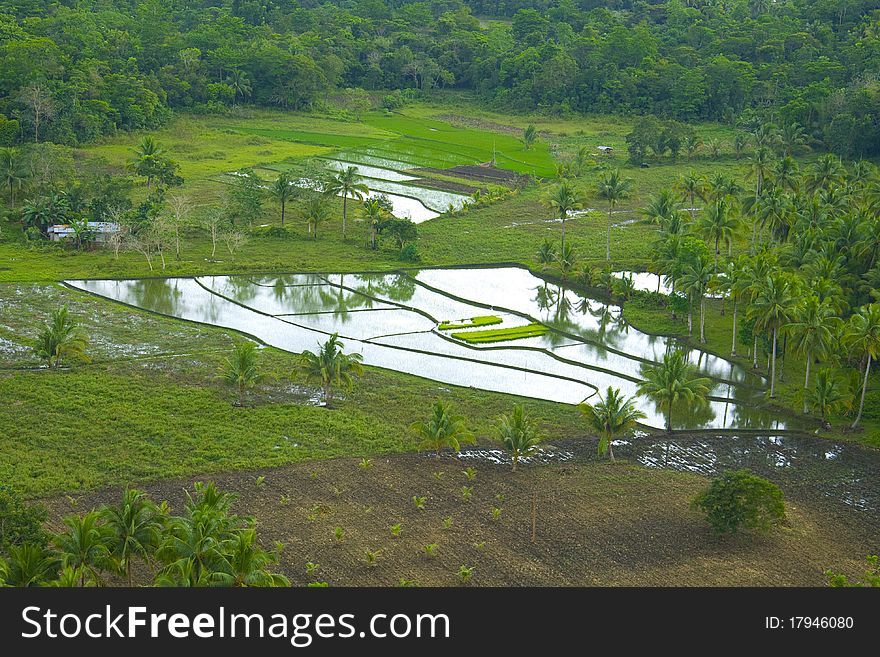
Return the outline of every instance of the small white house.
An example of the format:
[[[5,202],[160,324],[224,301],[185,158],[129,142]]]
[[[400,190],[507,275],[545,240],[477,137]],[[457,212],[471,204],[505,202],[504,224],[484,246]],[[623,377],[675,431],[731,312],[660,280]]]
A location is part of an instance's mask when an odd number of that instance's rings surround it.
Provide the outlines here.
[[[111,236],[119,231],[119,225],[114,222],[88,222],[87,227],[93,237],[93,241],[97,243],[105,243],[109,240]],[[70,225],[64,224],[58,224],[50,227],[47,231],[48,236],[51,241],[59,242],[65,239],[75,237],[75,230]]]

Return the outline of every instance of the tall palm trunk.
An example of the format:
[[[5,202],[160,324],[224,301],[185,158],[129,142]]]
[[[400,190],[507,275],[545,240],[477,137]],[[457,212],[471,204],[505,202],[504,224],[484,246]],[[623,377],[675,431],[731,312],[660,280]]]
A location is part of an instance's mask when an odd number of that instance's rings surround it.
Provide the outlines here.
[[[807,390],[808,390],[810,375],[811,359],[812,361],[811,353],[808,351],[806,355],[806,372],[804,384],[803,414],[808,413]]]
[[[672,432],[672,420],[673,404],[673,400],[671,396],[668,403],[667,426],[667,432],[671,434]],[[667,445],[667,452],[668,450],[668,443]]]
[[[757,333],[754,333],[753,355],[753,369],[758,369],[758,357],[757,355],[758,337]],[[753,331],[754,332],[754,328]]]
[[[733,322],[732,339],[732,343],[731,356],[736,358],[737,354],[736,348],[737,344],[737,301],[734,296],[733,303]]]
[[[610,261],[611,232],[612,222],[612,217],[613,205],[611,205],[609,209],[608,218],[607,230],[606,251],[606,260]]]
[[[562,214],[561,212],[562,232],[562,249],[564,252],[565,242],[565,232],[566,218],[566,214],[564,211]]]
[[[346,230],[347,208],[347,192],[343,194],[343,223],[342,232],[343,240],[347,239],[346,238]]]
[[[284,200],[282,200],[281,205],[281,223],[282,227],[284,226],[285,222],[285,206],[286,204]]]
[[[858,414],[851,426],[852,429],[855,429],[859,423],[862,416],[866,393],[871,363],[871,356],[869,352],[867,358],[867,362],[866,364],[860,403]]]
[[[705,332],[705,297],[701,294],[700,305],[700,343],[704,344],[706,343]]]
[[[775,389],[776,367],[777,330],[774,326],[773,333],[771,359],[771,380],[770,397],[771,399],[775,398]]]

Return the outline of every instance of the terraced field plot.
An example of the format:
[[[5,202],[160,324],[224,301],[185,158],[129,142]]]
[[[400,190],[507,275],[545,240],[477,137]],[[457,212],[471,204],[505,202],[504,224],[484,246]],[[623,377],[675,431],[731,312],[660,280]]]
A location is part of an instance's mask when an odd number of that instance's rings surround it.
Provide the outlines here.
[[[672,339],[650,336],[634,329],[621,320],[619,309],[550,284],[520,268],[440,269],[382,274],[285,275],[256,278],[240,276],[112,281],[68,281],[71,286],[155,312],[241,331],[291,353],[314,348],[332,332],[342,336],[347,350],[362,353],[365,363],[443,382],[571,404],[589,399],[610,385],[635,396],[642,364],[657,361],[676,344]],[[763,379],[723,359],[695,349],[687,355],[714,384],[709,402],[704,407],[676,409],[675,428],[729,428],[784,429],[787,423],[758,406],[764,386]],[[511,340],[469,343],[437,328],[443,322],[459,323],[491,314],[502,320],[491,328],[516,331],[537,322],[549,329],[540,334]],[[664,417],[652,402],[639,398],[649,426],[662,427]],[[460,338],[469,331],[486,332],[483,326],[455,330]]]

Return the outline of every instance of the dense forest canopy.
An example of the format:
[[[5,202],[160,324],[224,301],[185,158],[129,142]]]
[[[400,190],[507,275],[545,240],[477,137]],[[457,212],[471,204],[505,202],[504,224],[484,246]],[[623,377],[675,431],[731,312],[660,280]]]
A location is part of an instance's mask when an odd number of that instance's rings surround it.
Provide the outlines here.
[[[41,140],[77,144],[114,131],[153,127],[166,119],[172,107],[214,112],[242,102],[293,109],[309,108],[333,89],[356,88],[375,90],[451,88],[469,90],[505,109],[648,114],[685,121],[712,119],[753,127],[760,122],[798,123],[831,150],[849,156],[880,154],[880,0],[672,0],[665,2],[614,0],[441,0],[427,3],[404,0],[338,0],[334,1],[257,0],[0,0],[0,141]]]

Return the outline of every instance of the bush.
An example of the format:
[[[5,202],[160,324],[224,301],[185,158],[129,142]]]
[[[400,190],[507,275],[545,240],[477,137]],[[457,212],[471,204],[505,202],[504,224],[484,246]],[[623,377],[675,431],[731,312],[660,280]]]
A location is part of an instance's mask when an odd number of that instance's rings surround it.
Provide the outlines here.
[[[742,527],[755,530],[767,530],[784,519],[785,511],[782,491],[778,486],[744,469],[734,471],[726,471],[723,475],[712,480],[708,488],[693,501],[694,507],[706,513],[708,521],[715,534],[731,534],[736,532]]]
[[[403,246],[400,250],[399,255],[399,259],[406,262],[417,262],[421,259],[415,244],[410,243]]]
[[[24,504],[14,490],[7,486],[0,485],[0,554],[8,554],[8,547],[25,543],[35,544],[44,547],[47,543],[47,536],[42,526],[47,517],[46,509],[41,505],[28,506]]]

